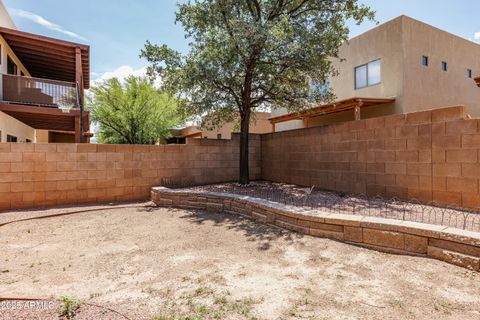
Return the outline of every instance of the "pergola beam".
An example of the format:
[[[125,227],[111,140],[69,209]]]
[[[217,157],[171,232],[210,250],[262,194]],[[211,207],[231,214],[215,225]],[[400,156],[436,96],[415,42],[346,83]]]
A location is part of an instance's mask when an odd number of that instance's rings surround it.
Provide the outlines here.
[[[298,113],[293,113],[285,115],[270,118],[269,120],[272,125],[283,122],[294,120],[303,120],[326,115],[350,110],[354,110],[355,119],[360,120],[360,108],[390,103],[392,103],[396,100],[393,98],[351,98],[324,105],[317,107]],[[273,131],[276,128],[272,127]]]
[[[61,130],[75,133],[75,119],[80,119],[80,109],[73,109],[66,113],[57,108],[53,108],[12,104],[0,103],[0,111],[1,111],[26,124],[36,129],[53,130]],[[88,112],[84,112],[83,117],[83,132],[89,132],[89,116]]]
[[[27,69],[31,76],[41,78],[68,81],[74,83],[76,81],[78,61],[82,70],[83,78],[83,88],[89,88],[89,66],[90,62],[89,53],[90,51],[89,46],[28,33],[16,30],[0,27],[0,34],[5,40],[12,50]],[[80,59],[76,56],[80,51]]]

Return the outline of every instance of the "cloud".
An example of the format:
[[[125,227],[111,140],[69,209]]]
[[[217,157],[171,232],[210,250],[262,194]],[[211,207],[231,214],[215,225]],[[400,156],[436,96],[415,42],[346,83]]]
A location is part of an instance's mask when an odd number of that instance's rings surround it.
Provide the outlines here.
[[[97,85],[104,81],[112,78],[116,78],[122,82],[128,77],[132,75],[137,77],[141,77],[146,76],[147,72],[147,67],[145,66],[138,69],[134,69],[134,68],[128,65],[123,65],[112,71],[105,72],[92,81],[93,86]],[[160,80],[158,79],[154,81],[154,85],[158,87],[160,84]]]
[[[146,74],[147,69],[146,67],[142,67],[138,69],[132,69],[134,68],[128,65],[123,65],[112,71],[109,71],[102,74],[96,79],[93,81],[98,82],[106,80],[113,78],[117,78],[121,81],[132,75],[135,76],[145,76]]]
[[[480,41],[480,30],[479,32],[475,32],[474,35],[474,40],[479,41]]]
[[[30,12],[18,9],[11,9],[10,11],[12,15],[20,17],[29,20],[50,30],[52,30],[80,40],[87,41],[87,39],[78,34],[71,31],[65,29],[61,26],[50,21],[49,21],[41,16]]]

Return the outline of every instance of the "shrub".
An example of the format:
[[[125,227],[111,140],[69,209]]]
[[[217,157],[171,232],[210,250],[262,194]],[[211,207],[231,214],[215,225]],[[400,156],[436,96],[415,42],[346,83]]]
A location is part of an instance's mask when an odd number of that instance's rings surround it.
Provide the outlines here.
[[[60,306],[60,312],[61,316],[65,316],[69,319],[70,319],[75,316],[77,311],[80,306],[80,301],[66,296],[62,297],[62,302]]]

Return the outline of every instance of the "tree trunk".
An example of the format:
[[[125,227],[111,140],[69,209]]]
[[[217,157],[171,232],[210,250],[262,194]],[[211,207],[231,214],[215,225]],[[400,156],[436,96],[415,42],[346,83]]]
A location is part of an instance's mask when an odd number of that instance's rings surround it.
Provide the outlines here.
[[[249,178],[249,133],[250,113],[250,109],[247,108],[247,110],[241,114],[240,142],[240,152],[239,183],[242,185],[248,185],[250,181]]]

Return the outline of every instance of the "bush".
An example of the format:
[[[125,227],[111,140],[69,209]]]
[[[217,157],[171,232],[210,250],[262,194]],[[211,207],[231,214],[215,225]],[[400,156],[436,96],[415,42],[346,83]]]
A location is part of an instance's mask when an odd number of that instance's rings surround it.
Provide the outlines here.
[[[69,319],[70,319],[75,316],[77,311],[80,306],[80,301],[75,299],[73,299],[65,296],[63,297],[62,298],[62,302],[60,306],[60,312],[61,316],[65,316]]]

